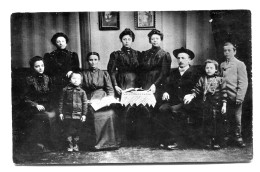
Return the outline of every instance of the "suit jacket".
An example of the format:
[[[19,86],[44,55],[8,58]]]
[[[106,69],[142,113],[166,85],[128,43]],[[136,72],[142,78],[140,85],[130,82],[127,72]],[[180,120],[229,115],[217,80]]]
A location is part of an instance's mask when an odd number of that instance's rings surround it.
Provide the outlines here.
[[[241,61],[234,57],[229,60],[229,63],[225,62],[221,63],[220,69],[221,67],[221,73],[223,77],[224,82],[226,82],[227,91],[228,97],[233,101],[237,101],[235,100],[242,101],[243,101],[247,90],[248,85],[248,81],[246,68],[245,64]]]
[[[174,104],[178,104],[183,102],[183,99],[186,94],[190,94],[192,89],[193,89],[197,82],[200,76],[200,72],[192,66],[190,66],[189,69],[188,68],[182,76],[181,76],[178,68],[172,69],[169,76],[166,85],[165,83],[165,88],[166,92],[168,92],[170,96],[169,102]]]

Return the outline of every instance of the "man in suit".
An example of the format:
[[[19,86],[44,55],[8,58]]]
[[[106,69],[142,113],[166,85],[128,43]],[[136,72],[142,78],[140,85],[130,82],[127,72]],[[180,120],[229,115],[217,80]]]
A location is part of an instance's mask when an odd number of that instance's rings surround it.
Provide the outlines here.
[[[178,148],[178,144],[176,142],[174,137],[180,132],[175,130],[181,130],[182,125],[178,122],[180,118],[184,116],[191,111],[194,104],[192,103],[187,105],[183,103],[184,96],[190,93],[192,89],[195,85],[199,78],[199,72],[192,66],[190,64],[192,60],[195,56],[193,52],[190,50],[182,47],[173,51],[173,55],[177,58],[179,67],[171,71],[167,81],[165,85],[165,91],[163,94],[162,99],[164,103],[160,106],[159,111],[157,118],[160,125],[161,129],[158,134],[160,143],[160,147],[166,149],[173,150]]]

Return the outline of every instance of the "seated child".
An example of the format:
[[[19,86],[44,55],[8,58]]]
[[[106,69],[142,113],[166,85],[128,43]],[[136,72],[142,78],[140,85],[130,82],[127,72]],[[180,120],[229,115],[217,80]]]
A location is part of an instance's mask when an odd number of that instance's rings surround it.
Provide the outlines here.
[[[85,92],[80,86],[82,80],[82,76],[81,73],[80,73],[75,72],[70,75],[70,84],[67,85],[63,90],[59,103],[59,108],[60,118],[63,122],[63,125],[65,133],[66,140],[68,144],[67,151],[72,152],[73,150],[75,151],[79,151],[79,134],[81,129],[82,123],[83,121],[84,123],[86,119],[87,109],[87,97]]]
[[[201,95],[203,96],[203,131],[206,141],[206,148],[218,149],[220,148],[220,144],[223,140],[225,136],[225,130],[224,132],[222,124],[224,124],[223,120],[226,119],[220,115],[226,113],[226,103],[227,95],[225,85],[223,81],[222,83],[222,78],[218,76],[218,63],[213,60],[205,60],[205,68],[206,76],[201,77],[198,82],[192,90],[192,94],[189,94],[184,97],[184,103],[189,104],[194,97]]]

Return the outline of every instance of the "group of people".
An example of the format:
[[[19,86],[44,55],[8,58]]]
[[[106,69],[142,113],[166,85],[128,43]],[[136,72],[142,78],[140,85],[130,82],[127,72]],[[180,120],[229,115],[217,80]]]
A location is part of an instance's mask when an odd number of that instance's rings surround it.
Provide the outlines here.
[[[246,92],[248,83],[245,64],[235,57],[237,48],[230,42],[224,44],[224,55],[227,60],[220,65],[214,60],[205,60],[205,74],[201,75],[190,63],[195,56],[191,50],[182,47],[173,51],[173,55],[177,58],[179,68],[171,70],[171,55],[160,47],[164,35],[158,30],[154,29],[148,34],[149,42],[152,46],[149,50],[140,52],[130,48],[136,37],[132,30],[126,28],[119,36],[122,46],[121,50],[112,52],[107,66],[107,71],[99,70],[98,65],[101,56],[96,52],[88,52],[86,59],[89,69],[80,71],[78,55],[66,49],[69,39],[64,33],[56,33],[51,40],[58,50],[45,54],[43,58],[39,56],[32,57],[29,62],[32,74],[26,78],[27,85],[25,90],[24,99],[29,106],[32,123],[30,144],[44,151],[51,149],[65,149],[69,151],[78,151],[87,147],[95,150],[116,149],[122,145],[124,135],[131,123],[127,122],[129,115],[142,116],[144,111],[148,113],[142,120],[151,120],[153,127],[150,128],[154,138],[152,140],[159,148],[171,150],[180,148],[173,133],[177,132],[175,126],[177,119],[184,117],[189,121],[193,115],[198,113],[197,107],[202,108],[203,124],[203,142],[207,148],[218,149],[230,140],[239,147],[245,147],[241,134],[241,127],[242,105]],[[155,108],[144,106],[130,106],[124,107],[113,104],[96,111],[91,107],[91,102],[98,99],[120,97],[123,91],[129,88],[141,88],[152,92],[157,100]],[[230,126],[227,134],[219,132],[227,115]]]

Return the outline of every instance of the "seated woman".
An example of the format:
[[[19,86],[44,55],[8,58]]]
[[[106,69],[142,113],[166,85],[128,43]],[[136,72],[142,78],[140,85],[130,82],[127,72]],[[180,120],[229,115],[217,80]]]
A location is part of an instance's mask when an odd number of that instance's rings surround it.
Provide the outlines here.
[[[94,149],[99,150],[110,149],[114,149],[118,148],[118,141],[117,134],[115,128],[116,128],[115,124],[116,116],[115,111],[110,107],[105,107],[100,109],[96,111],[89,105],[89,112],[86,120],[88,128],[91,126],[94,128],[92,128],[95,132],[95,143],[90,143],[94,145]],[[109,73],[98,69],[98,64],[100,60],[99,54],[95,52],[91,52],[87,54],[87,61],[89,65],[89,69],[84,71],[83,72],[83,88],[86,92],[88,100],[92,101],[101,100],[102,98],[109,97],[114,100],[114,92],[110,78]]]
[[[51,80],[47,75],[43,74],[44,70],[44,65],[43,58],[38,56],[34,56],[36,57],[31,58],[29,62],[32,73],[30,76],[26,77],[26,86],[24,99],[25,103],[29,106],[30,111],[31,129],[29,138],[27,146],[31,147],[36,148],[37,151],[48,151],[48,147],[51,147],[50,140],[50,129],[51,121],[55,114],[50,102],[51,98]]]

